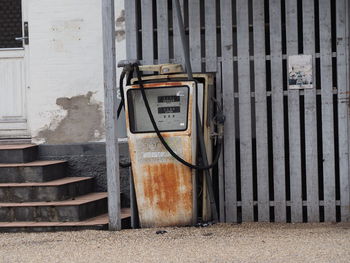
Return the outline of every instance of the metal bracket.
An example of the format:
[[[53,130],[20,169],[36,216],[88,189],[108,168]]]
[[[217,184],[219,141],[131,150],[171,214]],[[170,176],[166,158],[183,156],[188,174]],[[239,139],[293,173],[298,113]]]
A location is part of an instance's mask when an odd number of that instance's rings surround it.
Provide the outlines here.
[[[167,74],[182,73],[184,72],[181,64],[161,64],[157,65],[144,65],[139,67],[140,71],[146,71],[157,72],[162,75],[163,74]]]

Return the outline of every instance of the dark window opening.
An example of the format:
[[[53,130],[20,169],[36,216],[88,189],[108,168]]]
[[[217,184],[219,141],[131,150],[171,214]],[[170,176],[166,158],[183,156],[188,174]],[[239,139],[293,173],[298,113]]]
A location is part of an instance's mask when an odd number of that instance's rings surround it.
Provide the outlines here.
[[[15,38],[18,37],[22,37],[22,15],[21,0],[0,0],[0,48],[22,48],[22,41],[16,41]]]

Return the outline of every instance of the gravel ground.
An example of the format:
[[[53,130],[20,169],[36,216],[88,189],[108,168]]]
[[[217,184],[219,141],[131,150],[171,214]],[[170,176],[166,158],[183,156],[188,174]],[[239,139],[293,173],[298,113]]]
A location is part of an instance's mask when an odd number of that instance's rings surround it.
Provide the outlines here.
[[[350,262],[350,224],[341,223],[335,224],[279,224],[257,223],[246,223],[241,225],[219,224],[203,228],[162,228],[168,232],[164,234],[156,234],[157,229],[124,230],[119,232],[97,231],[86,231],[43,233],[0,233],[0,262],[135,262],[287,262]]]

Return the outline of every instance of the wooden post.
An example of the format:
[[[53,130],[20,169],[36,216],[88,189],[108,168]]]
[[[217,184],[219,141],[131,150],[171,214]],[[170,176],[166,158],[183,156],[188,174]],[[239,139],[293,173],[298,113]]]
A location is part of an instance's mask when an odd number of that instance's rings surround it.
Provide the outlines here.
[[[104,71],[105,109],[106,144],[107,183],[108,191],[108,203],[109,225],[109,230],[120,230],[121,228],[120,193],[119,155],[117,131],[117,116],[116,69],[115,33],[115,28],[114,23],[115,19],[114,8],[114,0],[102,0],[103,39]]]

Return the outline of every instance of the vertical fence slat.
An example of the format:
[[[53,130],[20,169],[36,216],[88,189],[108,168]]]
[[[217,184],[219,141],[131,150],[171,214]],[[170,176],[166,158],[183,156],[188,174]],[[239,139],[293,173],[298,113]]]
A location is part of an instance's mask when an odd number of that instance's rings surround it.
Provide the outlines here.
[[[220,222],[225,222],[225,198],[224,194],[225,192],[224,171],[223,154],[221,154],[219,158],[218,164],[219,192],[219,208]],[[223,100],[222,95],[222,91],[221,86],[222,88],[222,75],[221,62],[218,62],[216,77],[216,99],[220,102],[224,101]]]
[[[346,42],[347,50],[346,57],[347,65],[346,70],[347,68],[347,92],[348,96],[347,101],[348,106],[350,109],[350,4],[347,0],[346,3],[346,8],[347,12],[346,19],[347,31],[346,29],[347,39],[347,44]],[[349,113],[348,120],[348,168],[350,171],[350,110],[349,108],[348,115]],[[350,191],[349,189],[349,193],[350,195]]]
[[[250,71],[249,48],[249,32],[248,9],[248,1],[244,0],[237,0],[237,43],[238,65],[238,76],[239,104],[239,117],[240,139],[241,184],[242,206],[242,221],[248,222],[254,220],[253,211],[253,198],[252,149],[251,115],[251,102]]]
[[[215,72],[217,69],[217,54],[216,50],[217,46],[216,37],[216,0],[205,0],[205,43],[206,53],[205,51],[206,57],[206,71],[209,72]]]
[[[322,137],[323,159],[323,170],[324,192],[324,205],[325,221],[332,222],[330,221],[335,221],[336,217],[335,206],[335,167],[334,133],[333,102],[332,67],[331,27],[331,8],[329,0],[319,0],[320,34],[320,51],[321,73],[321,90],[322,112]]]
[[[313,56],[313,89],[304,89],[304,96],[305,120],[305,154],[306,176],[307,202],[307,217],[308,222],[317,222],[320,220],[319,215],[319,195],[318,172],[318,167],[317,163],[318,159],[317,134],[317,119],[316,96],[316,88],[315,77],[316,73],[315,52],[315,35],[314,0],[304,0],[302,8],[303,10],[303,48],[304,54]]]
[[[176,7],[175,2],[175,0],[173,0],[172,3],[173,10],[172,11],[173,19],[173,39],[174,53],[174,57],[175,63],[183,64],[184,66],[184,55],[183,53],[181,40],[177,17],[175,7]],[[184,0],[179,0],[181,8],[182,14],[183,20],[184,18]]]
[[[169,20],[168,5],[168,0],[158,0],[156,4],[157,4],[157,30],[158,58],[158,63],[161,64],[165,63],[169,63],[169,23],[168,18]]]
[[[283,88],[282,65],[282,51],[281,20],[281,2],[278,0],[270,0],[270,36],[271,58],[271,69],[272,113],[272,123],[273,145],[273,167],[274,187],[275,219],[276,222],[286,222],[286,202],[285,179],[285,162],[284,131],[283,98]]]
[[[107,176],[108,198],[109,231],[120,230],[122,226],[121,221],[120,178],[119,161],[119,149],[117,133],[117,97],[116,88],[117,84],[116,75],[116,59],[115,36],[115,26],[114,1],[103,1],[101,7],[102,11],[103,65],[104,96],[105,116],[106,140],[106,172]]]
[[[302,198],[301,159],[300,114],[300,109],[299,90],[294,90],[288,89],[288,109],[289,131],[289,137],[290,179],[291,207],[291,222],[302,222]],[[286,1],[286,26],[287,48],[287,55],[298,55],[298,23],[297,0]]]
[[[346,39],[348,38],[346,20],[347,10],[347,6],[345,0],[336,1],[336,21],[337,43],[337,78],[338,100],[338,123],[339,127],[338,131],[339,149],[339,162],[340,184],[341,214],[341,221],[349,221],[350,212],[349,187],[349,143],[348,132],[349,112],[347,103],[349,100],[348,90],[347,75],[350,72],[347,72],[347,52],[349,52]]]
[[[126,50],[127,58],[130,59],[138,59],[137,54],[137,47],[138,43],[137,32],[137,22],[136,20],[138,16],[137,17],[136,10],[136,1],[134,0],[125,0],[124,3],[125,7],[126,27]]]
[[[191,65],[194,72],[201,72],[201,48],[200,15],[200,0],[191,0],[193,1],[189,1],[189,9],[188,7],[189,13],[189,31],[190,51]]]
[[[267,123],[267,110],[266,87],[266,74],[265,51],[265,30],[264,7],[264,1],[258,0],[253,0],[253,27],[254,49],[254,63],[255,85],[255,99],[256,121],[256,140],[257,162],[258,204],[258,220],[262,222],[267,222],[270,220],[269,211],[269,179],[268,156],[268,146]]]
[[[138,48],[137,23],[136,18],[137,20],[136,9],[136,4],[135,0],[125,0],[124,3],[125,8],[126,30],[126,53],[127,59],[138,59],[137,48]],[[131,220],[131,224],[134,228],[137,224],[137,211],[136,198],[134,190],[134,186],[133,182],[132,171],[130,168],[129,170],[131,174],[130,181],[131,179],[130,186],[130,192]]]
[[[153,48],[154,44],[153,31],[153,4],[152,0],[142,0],[141,3],[141,10],[142,32],[142,56],[143,64],[146,65],[150,65],[154,64],[154,55]]]
[[[224,111],[226,118],[224,133],[225,142],[224,147],[225,195],[225,202],[226,222],[237,222],[237,201],[236,178],[236,174],[235,133],[234,93],[233,70],[233,43],[232,20],[232,0],[222,0],[220,5],[221,17],[221,36],[222,64],[222,77],[223,103]]]

